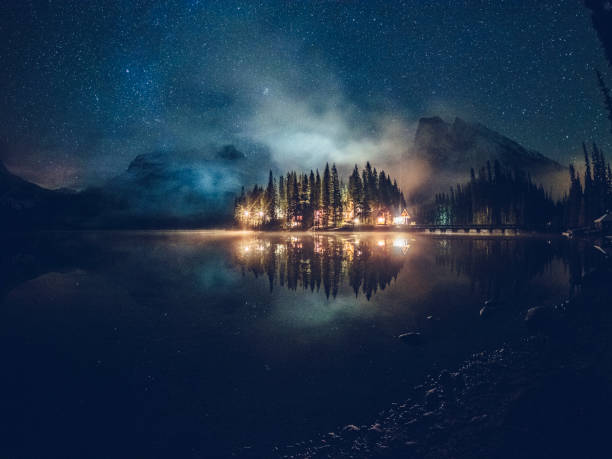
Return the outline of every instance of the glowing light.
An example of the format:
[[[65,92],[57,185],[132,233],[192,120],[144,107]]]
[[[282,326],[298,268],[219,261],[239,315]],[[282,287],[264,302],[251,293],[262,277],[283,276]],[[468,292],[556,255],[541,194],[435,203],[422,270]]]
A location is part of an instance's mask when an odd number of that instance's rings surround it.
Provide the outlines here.
[[[385,245],[385,241],[383,240],[379,240],[378,242],[377,240],[377,245],[380,247],[384,247]]]
[[[359,218],[355,218],[353,221],[354,224],[359,224]]]
[[[381,216],[382,217],[378,217],[377,220],[378,224],[384,224],[385,222],[385,218]]]
[[[244,217],[249,217],[249,213],[250,215],[249,211],[245,210],[243,213]]]
[[[264,212],[260,211],[259,210],[258,214],[261,218],[262,217],[264,216]]]

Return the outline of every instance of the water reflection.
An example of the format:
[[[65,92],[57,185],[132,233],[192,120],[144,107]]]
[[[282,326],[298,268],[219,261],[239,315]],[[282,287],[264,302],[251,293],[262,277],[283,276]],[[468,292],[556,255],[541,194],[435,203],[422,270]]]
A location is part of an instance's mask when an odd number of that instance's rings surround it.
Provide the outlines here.
[[[320,291],[322,285],[326,297],[336,297],[340,286],[347,281],[357,297],[361,293],[369,300],[374,293],[383,289],[396,279],[404,263],[404,258],[409,252],[411,240],[404,238],[393,238],[385,237],[361,239],[357,236],[341,237],[322,235],[313,236],[288,236],[275,239],[255,237],[238,241],[234,250],[234,260],[241,268],[244,276],[249,271],[257,277],[267,275],[271,292],[277,284],[292,290],[300,288]]]
[[[524,334],[524,309],[530,305],[557,304],[567,297],[567,289],[579,286],[584,274],[602,262],[603,254],[588,243],[557,238],[439,237],[393,234],[300,234],[178,231],[174,232],[109,232],[6,235],[0,239],[0,350],[4,371],[0,391],[12,395],[3,408],[16,434],[6,436],[22,448],[33,435],[47,445],[65,448],[65,432],[71,432],[76,452],[65,457],[112,457],[118,448],[129,449],[131,456],[199,456],[224,457],[243,445],[265,448],[281,439],[301,439],[345,424],[366,422],[377,412],[406,396],[406,388],[420,383],[433,369],[454,368],[472,353],[496,347]],[[427,340],[418,350],[404,345],[395,337],[408,330],[420,330]],[[483,301],[495,295],[508,300],[486,321],[478,315]],[[140,435],[134,432],[133,425],[141,425]]]
[[[481,238],[471,237],[415,239],[407,235],[398,236],[364,234],[347,236],[329,235],[311,235],[271,236],[262,234],[237,240],[233,248],[233,260],[244,276],[251,272],[255,277],[268,276],[270,292],[277,286],[295,290],[299,288],[319,292],[322,286],[326,296],[335,298],[342,284],[349,284],[356,296],[363,294],[368,300],[377,292],[397,280],[399,273],[407,266],[421,271],[432,265],[439,269],[469,279],[473,291],[490,298],[495,298],[530,287],[530,281],[547,273],[569,278],[567,295],[572,295],[580,284],[584,274],[598,265],[604,257],[583,243],[573,242],[560,238]],[[433,257],[431,265],[428,257]]]

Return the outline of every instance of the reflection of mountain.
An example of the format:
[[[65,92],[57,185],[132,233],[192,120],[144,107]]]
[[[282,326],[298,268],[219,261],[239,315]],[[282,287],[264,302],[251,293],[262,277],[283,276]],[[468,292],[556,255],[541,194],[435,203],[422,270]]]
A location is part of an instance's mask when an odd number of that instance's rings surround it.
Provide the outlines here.
[[[4,234],[0,241],[0,302],[12,290],[19,285],[30,280],[51,272],[65,272],[97,266],[104,260],[110,256],[104,252],[104,248],[91,242],[85,242],[83,237],[62,233],[47,232],[42,235],[22,234],[14,233]]]
[[[357,296],[360,291],[369,299],[376,292],[383,289],[396,279],[404,263],[402,256],[409,247],[408,241],[403,239],[360,240],[355,238],[344,239],[332,236],[317,235],[313,236],[289,237],[273,241],[269,239],[255,239],[242,240],[235,246],[234,255],[236,263],[241,266],[243,273],[250,271],[256,276],[267,275],[272,290],[277,281],[280,286],[293,290],[300,288],[319,291],[322,285],[326,295],[336,297],[341,284],[347,281]]]

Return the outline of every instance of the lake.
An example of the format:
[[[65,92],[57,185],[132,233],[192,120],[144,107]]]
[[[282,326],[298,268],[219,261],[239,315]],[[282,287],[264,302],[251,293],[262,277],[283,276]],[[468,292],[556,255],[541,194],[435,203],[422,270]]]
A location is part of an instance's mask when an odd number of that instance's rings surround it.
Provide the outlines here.
[[[251,454],[264,458],[274,445],[303,440],[348,424],[364,424],[381,410],[410,396],[411,387],[445,368],[452,369],[475,352],[494,348],[525,333],[522,321],[527,306],[556,304],[569,296],[578,286],[581,274],[599,262],[597,252],[576,242],[554,237],[435,236],[393,233],[317,234],[202,231],[143,232],[64,232],[1,236],[0,343],[2,362],[2,457],[182,457],[210,457]],[[420,331],[424,344],[412,347],[397,338],[400,333]],[[484,319],[479,313],[485,299],[501,303],[494,313]]]

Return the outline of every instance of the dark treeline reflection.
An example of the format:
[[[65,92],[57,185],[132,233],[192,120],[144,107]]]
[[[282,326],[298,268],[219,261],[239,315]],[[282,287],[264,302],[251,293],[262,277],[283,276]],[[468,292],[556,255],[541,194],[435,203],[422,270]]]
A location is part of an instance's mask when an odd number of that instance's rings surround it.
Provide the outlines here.
[[[411,239],[387,237],[343,237],[327,235],[304,235],[273,238],[269,236],[241,239],[235,243],[233,253],[235,261],[245,275],[249,272],[258,277],[267,276],[271,292],[276,285],[293,290],[300,288],[313,291],[323,290],[327,296],[336,297],[342,284],[350,285],[357,297],[362,292],[369,300],[372,295],[396,280],[403,267],[433,274],[432,270],[451,272],[469,279],[472,291],[491,299],[514,296],[532,287],[531,280],[554,270],[555,275],[567,273],[569,282],[567,294],[572,295],[581,282],[583,275],[596,266],[602,259],[601,253],[594,249],[590,243],[571,242],[561,238],[478,238],[474,237]]]
[[[473,289],[491,298],[497,299],[504,295],[530,287],[529,281],[551,269],[554,259],[562,259],[562,265],[569,274],[569,296],[581,285],[582,276],[602,262],[602,254],[585,242],[568,243],[566,239],[554,238],[548,240],[540,238],[447,238],[438,240],[435,252],[436,265],[450,269],[458,275],[465,275],[470,281]]]
[[[404,238],[392,239],[385,238],[375,239],[344,238],[322,235],[314,236],[293,236],[276,239],[265,238],[243,239],[237,243],[234,253],[236,261],[241,267],[243,274],[250,271],[257,277],[265,274],[268,278],[271,292],[276,284],[294,290],[299,288],[319,291],[322,287],[327,297],[331,296],[336,297],[341,284],[348,282],[357,297],[361,291],[369,300],[378,290],[382,290],[396,278],[404,263],[404,256],[410,248],[410,241]]]

